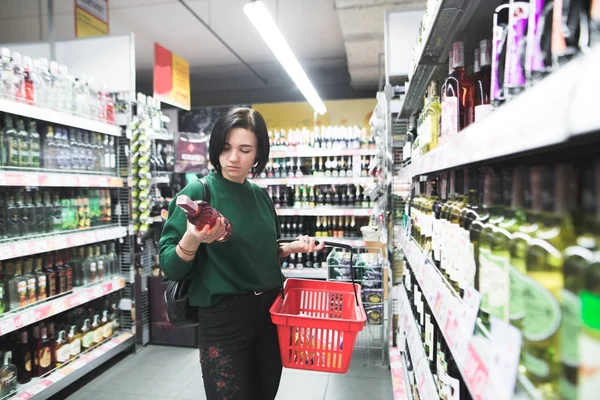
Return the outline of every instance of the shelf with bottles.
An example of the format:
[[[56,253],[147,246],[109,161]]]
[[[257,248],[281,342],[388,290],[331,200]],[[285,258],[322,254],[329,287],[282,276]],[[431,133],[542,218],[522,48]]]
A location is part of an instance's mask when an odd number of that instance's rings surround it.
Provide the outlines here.
[[[131,333],[127,332],[122,332],[103,342],[103,343],[87,352],[82,352],[80,356],[76,359],[67,363],[46,376],[32,380],[29,384],[19,387],[12,398],[18,400],[46,399],[59,392],[66,387],[109,360],[115,356],[129,349],[134,345],[135,339]]]
[[[84,174],[80,171],[73,171],[69,172],[57,170],[54,172],[43,170],[32,172],[16,168],[14,169],[4,168],[0,170],[0,186],[31,187],[67,187],[90,188],[118,188],[124,186],[124,178],[92,174],[88,175]]]
[[[60,370],[68,372],[62,369],[79,361],[88,353],[121,335],[121,327],[119,311],[117,305],[119,298],[113,295],[109,295],[96,299],[89,303],[69,310],[61,314],[22,328],[2,337],[0,349],[5,356],[9,351],[12,356],[12,369],[15,373],[13,385],[3,385],[4,396],[15,390],[21,392],[34,387],[42,380]]]
[[[290,183],[293,181],[303,179],[311,179],[324,181],[331,180],[331,184],[343,178],[352,179],[368,178],[370,175],[370,168],[375,156],[371,155],[355,156],[357,157],[332,155],[318,156],[313,154],[311,157],[290,156],[290,155],[279,158],[275,158],[267,163],[265,169],[258,178],[255,183],[262,181],[268,184],[277,180],[284,180]]]
[[[367,192],[366,186],[350,184],[352,185],[319,185],[315,186],[303,185],[269,186],[267,190],[276,209],[295,208],[311,209],[324,208],[322,207],[359,208],[367,209],[373,205]],[[355,215],[353,214],[329,214],[332,215]],[[314,215],[322,215],[320,214],[311,214]]]
[[[336,206],[329,207],[327,206],[320,206],[312,208],[280,208],[276,210],[279,216],[358,216],[369,216],[373,213],[371,208],[347,208]]]
[[[395,291],[398,296],[398,306],[400,311],[398,340],[404,341],[403,347],[408,351],[405,351],[406,361],[406,370],[408,377],[409,390],[412,394],[411,398],[420,398],[425,399],[442,398],[443,393],[447,393],[446,385],[452,386],[455,394],[460,393],[459,389],[454,381],[447,380],[442,388],[438,383],[438,379],[434,378],[431,367],[433,354],[432,355],[433,347],[425,347],[423,342],[427,341],[432,343],[435,339],[433,336],[427,337],[423,327],[417,323],[415,316],[414,310],[410,303],[405,290],[401,288]],[[462,396],[457,396],[453,398],[467,398]]]
[[[297,129],[281,129],[269,131],[270,148],[275,151],[289,151],[290,149],[302,151],[311,150],[319,150],[342,151],[375,149],[376,145],[374,136],[368,132],[367,128],[362,128],[358,126],[315,126],[311,128],[306,127]]]
[[[125,287],[125,282],[123,278],[115,276],[83,286],[75,287],[61,296],[57,295],[51,298],[37,302],[30,306],[26,306],[6,313],[0,317],[0,337],[14,331],[39,322],[63,312],[85,304],[93,300],[101,298],[108,294],[113,293]],[[47,271],[50,278],[46,285],[47,290],[54,285],[48,284],[52,278],[52,271]],[[58,270],[61,275],[64,269]],[[68,281],[65,278],[58,281]]]
[[[81,173],[100,175],[116,175],[117,167],[115,137],[106,134],[69,127],[36,122],[35,120],[25,120],[20,117],[5,113],[0,122],[0,169],[27,171],[28,170],[37,172],[41,169],[51,172],[68,174]]]
[[[336,156],[339,157],[351,157],[374,156],[378,154],[381,150],[374,148],[348,149],[339,148],[341,149],[316,149],[307,147],[293,149],[289,148],[286,150],[271,150],[269,157],[270,159],[279,158],[293,158],[332,157]]]
[[[112,201],[109,189],[48,189],[12,187],[4,190],[0,194],[0,244],[9,240],[26,240],[45,235],[61,232],[69,232],[111,225],[112,221]]]
[[[393,396],[393,400],[412,400],[413,396],[409,395],[407,389],[406,361],[402,347],[398,346],[398,344],[393,341],[396,337],[394,334],[393,326],[390,322],[389,327],[390,328],[389,335],[389,361],[392,384]]]
[[[77,78],[69,73],[67,65],[60,65],[54,61],[48,62],[47,58],[33,59],[27,55],[22,55],[7,48],[2,48],[0,56],[0,68],[3,78],[0,87],[0,110],[57,123],[68,121],[71,126],[94,130],[86,127],[96,127],[103,130],[96,131],[110,134],[114,127],[114,101],[107,89],[106,82],[101,86],[96,85],[94,79],[83,74]],[[115,135],[120,136],[120,128]]]
[[[327,185],[359,185],[363,186],[367,185],[373,181],[373,179],[369,177],[327,177],[306,176],[302,177],[280,178],[251,179],[252,182],[260,186],[275,186],[298,185],[310,186]]]
[[[314,237],[320,240],[329,240],[346,243],[364,243],[361,237],[361,233],[360,228],[369,222],[367,217],[363,217],[339,216],[335,217],[327,216],[296,216],[292,217],[288,216],[281,216],[279,219],[281,236],[284,238],[290,238],[294,239],[301,235],[306,235]]]

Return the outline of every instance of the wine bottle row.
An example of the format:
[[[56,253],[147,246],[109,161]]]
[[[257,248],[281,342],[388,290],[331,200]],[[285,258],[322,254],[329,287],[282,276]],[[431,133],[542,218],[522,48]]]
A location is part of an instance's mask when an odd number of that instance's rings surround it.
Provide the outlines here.
[[[111,173],[116,173],[116,158],[115,137],[103,134],[91,132],[74,128],[69,128],[47,124],[42,127],[42,136],[38,131],[36,122],[32,120],[26,121],[22,118],[5,113],[0,131],[0,167],[43,168],[51,169],[78,170]]]
[[[365,177],[369,175],[369,170],[373,157],[369,156],[362,156],[360,159],[360,171],[355,173],[353,165],[353,156],[330,156],[328,157],[312,157],[312,161],[307,158],[277,158],[269,160],[264,171],[261,173],[260,178],[299,178],[308,176],[321,177],[347,177],[360,176]]]
[[[82,352],[91,350],[119,332],[121,325],[117,305],[120,298],[111,294],[84,307],[79,307],[35,325],[27,327],[3,337],[0,342],[0,351],[3,356],[3,365],[1,369],[2,381],[1,394],[3,399],[14,394],[17,390],[17,383],[24,384],[30,382],[33,378],[45,375],[79,356]]]
[[[433,80],[428,88],[423,108],[411,118],[407,142],[404,149],[404,159],[415,157],[426,153],[454,136],[474,122],[480,121],[505,102],[509,101],[579,54],[586,51],[600,36],[599,25],[598,1],[571,1],[558,3],[546,0],[514,1],[505,0],[493,13],[494,24],[489,30],[489,36],[481,39],[475,48],[466,49],[463,41],[455,42],[449,52],[449,71],[447,77],[441,81]],[[475,55],[472,67],[466,65],[465,51]],[[430,15],[435,14],[432,8]]]
[[[375,148],[375,140],[374,136],[369,134],[367,129],[356,126],[349,127],[337,126],[316,126],[310,129],[306,128],[285,130],[275,130],[269,131],[270,144],[272,148],[277,147],[282,147],[288,149],[296,147],[307,147],[319,149],[346,149]]]
[[[7,311],[14,311],[69,291],[76,287],[84,286],[112,278],[120,275],[120,263],[115,251],[116,247],[114,242],[85,246],[65,250],[28,257],[7,260],[0,262],[0,315]]]
[[[482,295],[479,318],[483,324],[489,326],[491,316],[512,324],[522,332],[521,368],[543,397],[548,398],[559,393],[564,399],[588,398],[598,387],[592,376],[584,375],[582,371],[600,367],[600,360],[589,356],[600,350],[600,330],[594,321],[600,310],[600,276],[597,264],[600,257],[600,185],[596,179],[600,174],[600,161],[582,160],[575,164],[564,163],[497,170],[489,169],[460,171],[454,178],[430,181],[424,184],[431,187],[430,195],[416,195],[409,203],[409,216],[412,224],[411,235],[423,248],[430,249],[433,262],[460,295],[468,287],[475,287]]]
[[[108,189],[85,190],[45,189],[4,188],[0,194],[0,240],[38,234],[89,228],[111,223],[112,213],[111,195]]]
[[[472,400],[459,369],[437,324],[436,320],[411,268],[404,268],[403,285],[406,291],[412,315],[408,317],[413,318],[416,324],[430,372],[434,379],[440,399]],[[409,377],[409,384],[414,398],[420,398],[418,393],[415,366],[409,352],[405,352],[407,359],[407,369]]]
[[[314,237],[349,238],[354,238],[361,237],[360,227],[368,223],[368,217],[341,216],[333,217],[320,216],[314,217],[293,217],[279,216],[281,235],[284,238],[295,238],[301,235],[306,235]]]
[[[268,192],[276,208],[295,207],[300,207],[305,208],[323,206],[333,206],[354,207],[367,208],[371,207],[371,201],[370,196],[365,194],[365,187],[361,185],[321,185],[317,186],[299,185],[291,185],[287,186],[269,186]]]
[[[325,249],[311,253],[298,253],[296,254],[294,253],[282,260],[281,265],[282,269],[302,269],[307,268],[318,269],[327,267],[327,257],[331,249]]]

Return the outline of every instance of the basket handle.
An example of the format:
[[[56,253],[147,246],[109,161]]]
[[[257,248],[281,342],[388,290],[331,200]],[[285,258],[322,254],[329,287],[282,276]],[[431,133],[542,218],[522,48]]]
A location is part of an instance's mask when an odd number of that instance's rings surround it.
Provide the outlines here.
[[[335,247],[342,248],[346,249],[350,251],[350,269],[353,289],[355,296],[356,305],[359,306],[358,298],[356,289],[355,278],[355,274],[353,264],[353,247],[347,244],[340,243],[327,241],[323,241],[326,247]],[[279,247],[280,244],[291,243],[295,241],[290,239],[279,239],[277,242]],[[284,288],[282,284],[282,299],[285,299]],[[315,240],[315,244],[319,245],[321,241]]]

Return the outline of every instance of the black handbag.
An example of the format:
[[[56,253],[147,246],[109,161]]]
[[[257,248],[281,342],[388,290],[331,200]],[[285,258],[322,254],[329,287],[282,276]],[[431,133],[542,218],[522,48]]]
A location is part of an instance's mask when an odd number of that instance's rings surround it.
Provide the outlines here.
[[[165,290],[164,297],[168,320],[173,326],[181,328],[195,326],[199,324],[198,309],[189,303],[189,289],[191,282],[191,277],[175,281],[165,279],[164,282],[166,286]],[[211,197],[209,185],[203,179],[198,179],[199,183],[203,186],[204,194],[204,201],[210,204]]]

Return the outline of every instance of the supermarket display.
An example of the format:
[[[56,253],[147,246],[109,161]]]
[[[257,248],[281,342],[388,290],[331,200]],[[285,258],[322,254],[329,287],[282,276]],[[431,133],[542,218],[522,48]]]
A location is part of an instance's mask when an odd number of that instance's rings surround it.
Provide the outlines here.
[[[20,102],[39,107],[50,108],[55,110],[109,123],[114,123],[114,106],[112,96],[108,93],[106,82],[99,88],[95,83],[93,77],[82,76],[76,77],[69,74],[67,65],[60,65],[54,61],[49,62],[47,58],[33,59],[28,56],[22,57],[20,53],[11,50],[7,48],[0,48],[0,71],[2,71],[2,81],[0,87],[0,96],[10,100]]]

